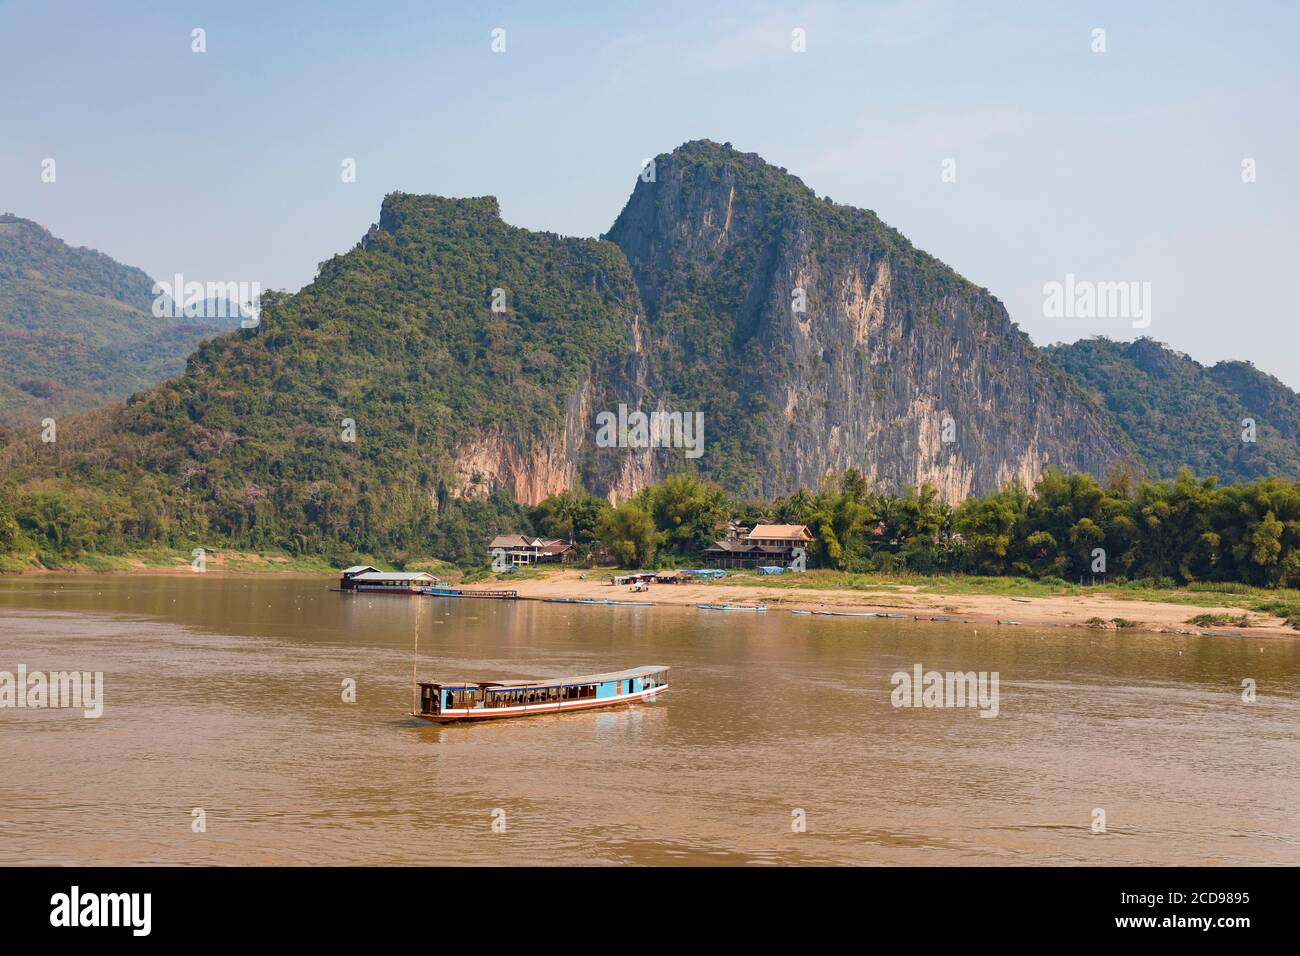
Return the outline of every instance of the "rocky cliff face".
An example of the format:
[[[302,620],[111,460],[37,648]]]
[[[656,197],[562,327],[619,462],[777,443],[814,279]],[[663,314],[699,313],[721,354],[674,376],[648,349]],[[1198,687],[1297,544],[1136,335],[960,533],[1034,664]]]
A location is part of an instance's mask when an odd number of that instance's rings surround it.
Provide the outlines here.
[[[949,501],[992,490],[1016,476],[1030,483],[1048,466],[1100,475],[1126,455],[1126,443],[1101,408],[1041,356],[995,298],[919,250],[871,213],[819,199],[797,179],[757,158],[707,141],[690,143],[656,160],[652,179],[643,176],[608,236],[628,257],[646,315],[645,355],[664,389],[660,402],[706,414],[706,450],[697,467],[737,491],[768,496],[815,484],[828,471],[857,467],[882,491],[931,481]]]

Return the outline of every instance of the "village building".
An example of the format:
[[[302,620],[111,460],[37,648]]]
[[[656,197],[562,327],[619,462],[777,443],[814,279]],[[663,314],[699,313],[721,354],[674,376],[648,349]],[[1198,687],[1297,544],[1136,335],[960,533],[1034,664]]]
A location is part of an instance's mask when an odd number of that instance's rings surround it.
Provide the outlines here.
[[[805,548],[813,539],[807,527],[800,525],[757,524],[751,529],[746,530],[743,536],[716,541],[703,553],[719,567],[787,567],[794,561],[796,548]]]
[[[545,539],[514,534],[494,536],[488,547],[489,559],[498,562],[503,556],[507,564],[519,566],[526,566],[549,562],[565,562],[573,556],[573,545],[560,539]]]

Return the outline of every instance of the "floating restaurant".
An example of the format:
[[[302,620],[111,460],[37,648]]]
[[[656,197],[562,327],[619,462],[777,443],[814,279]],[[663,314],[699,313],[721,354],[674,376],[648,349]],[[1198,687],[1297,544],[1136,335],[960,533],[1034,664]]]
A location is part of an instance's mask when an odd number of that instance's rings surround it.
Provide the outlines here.
[[[439,578],[426,572],[384,572],[370,566],[353,566],[341,571],[340,590],[347,591],[373,591],[397,593],[418,593],[439,583]]]

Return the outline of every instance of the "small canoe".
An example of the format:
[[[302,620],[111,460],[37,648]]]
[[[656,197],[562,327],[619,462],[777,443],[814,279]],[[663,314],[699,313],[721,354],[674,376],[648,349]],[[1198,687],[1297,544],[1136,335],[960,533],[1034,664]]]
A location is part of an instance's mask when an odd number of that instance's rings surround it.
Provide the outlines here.
[[[894,613],[880,613],[875,615],[877,618],[900,619],[906,619],[910,617],[910,615]]]
[[[755,605],[751,606],[727,604],[698,604],[696,608],[709,610],[732,611],[767,611],[767,605]]]
[[[807,610],[791,610],[790,613],[797,615],[809,615],[814,612]]]
[[[853,612],[831,611],[819,611],[811,612],[816,615],[825,616],[856,617],[865,617],[872,618],[880,616],[875,612]]]

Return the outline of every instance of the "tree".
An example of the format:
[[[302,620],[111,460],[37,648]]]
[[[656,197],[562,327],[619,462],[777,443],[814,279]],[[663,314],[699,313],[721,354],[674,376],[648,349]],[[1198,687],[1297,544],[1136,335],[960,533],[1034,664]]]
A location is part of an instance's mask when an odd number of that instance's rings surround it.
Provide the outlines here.
[[[0,500],[0,553],[13,551],[17,545],[21,530],[7,502]]]
[[[681,555],[702,551],[713,541],[718,528],[730,515],[731,505],[727,495],[718,484],[702,481],[686,473],[668,476],[662,483],[645,488],[637,498],[637,504],[653,518],[659,549]]]
[[[861,557],[865,544],[865,534],[868,526],[877,519],[873,509],[859,500],[853,492],[846,491],[836,495],[818,496],[818,506],[805,522],[814,536],[814,543],[820,557],[838,570],[851,569]]]
[[[1028,493],[1017,478],[1003,490],[986,497],[972,497],[965,500],[955,512],[953,520],[954,533],[960,538],[968,568],[986,574],[1004,574],[1009,572],[1009,559],[1016,531],[1023,523],[1028,505]]]
[[[603,513],[597,523],[596,536],[624,568],[644,567],[652,560],[655,550],[655,526],[653,518],[633,501],[625,501],[618,506]]]
[[[566,540],[572,544],[587,544],[594,540],[597,524],[601,515],[610,508],[607,501],[578,490],[550,496],[531,509],[530,518],[534,529],[539,535]]]

